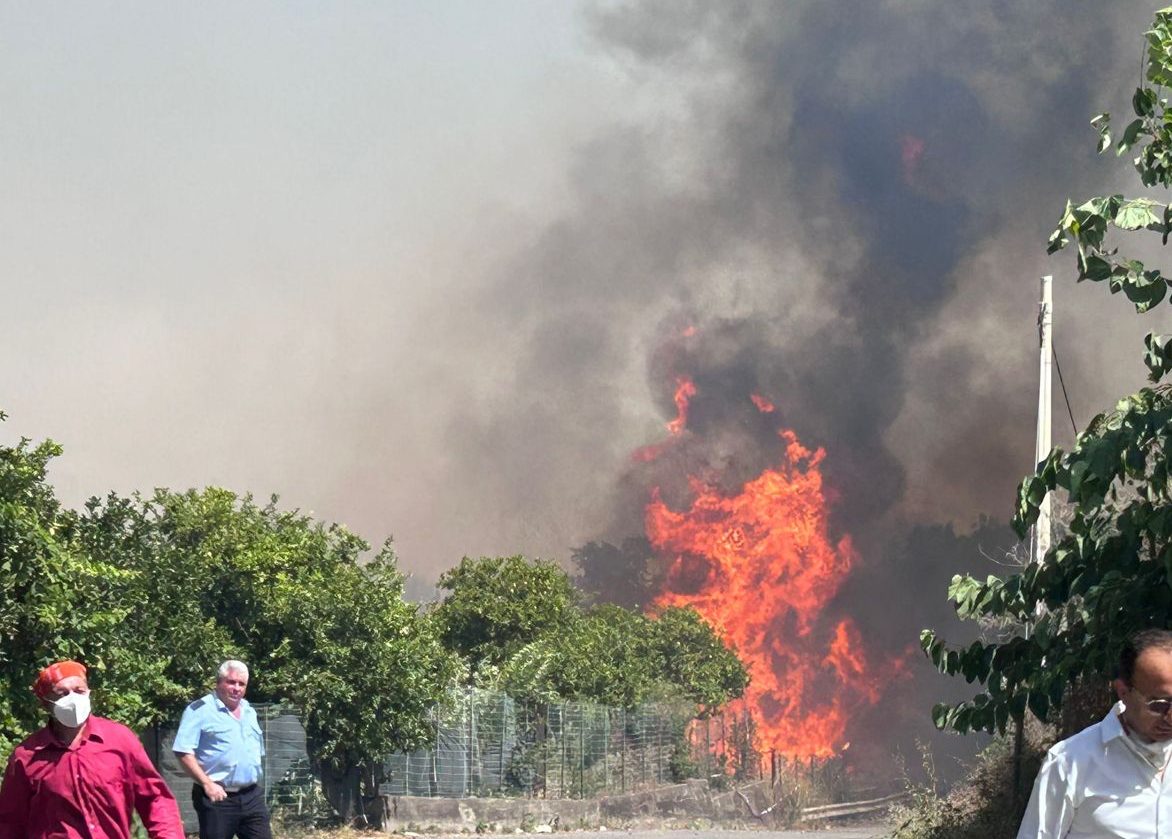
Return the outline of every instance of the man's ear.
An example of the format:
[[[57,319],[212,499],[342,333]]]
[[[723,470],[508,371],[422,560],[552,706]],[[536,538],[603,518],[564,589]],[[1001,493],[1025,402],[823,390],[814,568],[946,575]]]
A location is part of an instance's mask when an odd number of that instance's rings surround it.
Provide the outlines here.
[[[1131,689],[1129,685],[1120,678],[1116,678],[1112,682],[1117,698],[1124,701],[1125,696]]]

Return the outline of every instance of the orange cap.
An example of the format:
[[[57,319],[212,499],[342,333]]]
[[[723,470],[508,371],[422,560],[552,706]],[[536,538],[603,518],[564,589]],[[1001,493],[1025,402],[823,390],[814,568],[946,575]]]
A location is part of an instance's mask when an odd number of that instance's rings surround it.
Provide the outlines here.
[[[87,674],[85,666],[75,661],[67,660],[52,664],[41,670],[36,681],[33,686],[33,690],[38,698],[47,699],[52,693],[53,688],[57,682],[69,677],[78,676],[85,678]]]

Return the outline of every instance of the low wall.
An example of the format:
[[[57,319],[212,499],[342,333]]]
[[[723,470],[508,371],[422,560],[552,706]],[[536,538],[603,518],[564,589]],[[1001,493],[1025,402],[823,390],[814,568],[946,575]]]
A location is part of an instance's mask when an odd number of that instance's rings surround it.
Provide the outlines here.
[[[389,832],[436,830],[444,832],[478,831],[511,832],[517,829],[532,831],[627,825],[644,821],[660,822],[666,819],[703,820],[728,824],[755,821],[742,796],[750,801],[755,812],[761,812],[769,806],[769,783],[762,781],[738,787],[737,791],[713,791],[705,780],[692,781],[634,793],[589,799],[430,798],[403,796],[384,796],[384,831]]]

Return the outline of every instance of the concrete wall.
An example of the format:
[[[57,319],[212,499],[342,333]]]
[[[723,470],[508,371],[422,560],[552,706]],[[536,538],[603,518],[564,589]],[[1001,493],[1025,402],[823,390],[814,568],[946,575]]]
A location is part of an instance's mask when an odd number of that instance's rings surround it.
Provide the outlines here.
[[[405,796],[384,796],[384,828],[386,832],[427,830],[447,832],[474,831],[509,832],[519,829],[534,831],[548,825],[563,830],[581,827],[624,826],[646,822],[660,823],[666,820],[697,821],[731,824],[752,822],[758,824],[744,801],[734,791],[713,791],[705,780],[694,780],[640,792],[586,800],[483,798],[428,798]],[[769,782],[758,782],[738,787],[739,791],[752,802],[753,809],[759,813],[769,806]]]

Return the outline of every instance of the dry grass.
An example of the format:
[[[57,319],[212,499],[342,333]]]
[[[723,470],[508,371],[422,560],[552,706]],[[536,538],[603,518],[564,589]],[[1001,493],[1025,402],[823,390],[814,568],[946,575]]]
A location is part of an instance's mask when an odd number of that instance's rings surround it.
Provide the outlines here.
[[[350,828],[312,829],[282,825],[274,822],[272,831],[274,839],[370,839],[374,837],[384,835],[379,831],[370,830],[361,831]]]

